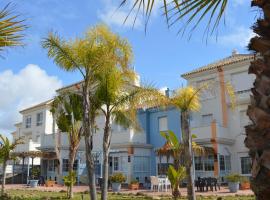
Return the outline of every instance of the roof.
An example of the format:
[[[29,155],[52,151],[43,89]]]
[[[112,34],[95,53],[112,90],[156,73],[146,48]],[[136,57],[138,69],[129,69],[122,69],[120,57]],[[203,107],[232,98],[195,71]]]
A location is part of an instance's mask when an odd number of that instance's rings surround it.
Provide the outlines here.
[[[197,73],[203,72],[208,70],[217,69],[217,68],[232,64],[239,62],[245,61],[248,60],[254,59],[255,54],[237,54],[235,53],[230,56],[223,59],[217,61],[204,66],[191,71],[183,74],[180,76],[184,78],[187,76]]]
[[[20,111],[20,113],[22,113],[28,110],[39,107],[43,106],[48,105],[53,101],[53,99],[49,99],[51,100],[48,100],[38,104],[32,106]]]
[[[85,81],[78,81],[80,82],[76,82],[72,84],[70,84],[61,88],[57,89],[56,92],[59,92],[63,90],[68,89],[75,86],[80,85]]]

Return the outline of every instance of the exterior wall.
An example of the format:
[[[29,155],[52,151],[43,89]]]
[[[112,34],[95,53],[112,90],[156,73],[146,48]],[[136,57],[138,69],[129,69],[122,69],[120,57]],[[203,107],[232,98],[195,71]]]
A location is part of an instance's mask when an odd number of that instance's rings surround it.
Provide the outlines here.
[[[174,132],[179,138],[181,138],[180,117],[180,113],[177,108],[172,107],[171,108],[163,109],[154,108],[152,109],[148,109],[144,111],[142,110],[139,111],[139,119],[140,123],[146,134],[146,137],[147,143],[152,145],[153,147],[151,151],[151,175],[156,175],[157,173],[157,164],[159,160],[156,156],[155,150],[161,147],[165,144],[165,139],[160,135],[159,126],[159,118],[162,117],[167,117],[167,122],[168,130],[170,130]]]
[[[40,146],[45,134],[52,134],[52,128],[53,120],[52,116],[50,112],[50,106],[45,104],[38,106],[29,108],[29,109],[24,110],[21,112],[22,116],[22,123],[19,123],[15,125],[16,127],[16,131],[13,135],[18,138],[19,137],[23,137],[24,141],[24,144],[18,145],[18,146],[15,151],[18,152],[22,152],[37,151]],[[38,113],[42,113],[42,124],[40,125],[37,124],[37,115]],[[26,120],[28,116],[31,116],[31,125],[30,127],[26,127]],[[34,158],[34,165],[40,165],[40,158]],[[25,159],[25,164],[32,164],[32,160],[30,157],[29,159]],[[20,164],[22,164],[22,160],[20,160]]]
[[[215,120],[217,128],[217,132],[216,139],[218,148],[217,155],[231,155],[231,171],[236,172],[241,174],[241,162],[240,157],[248,156],[248,151],[244,144],[244,125],[247,125],[249,122],[248,118],[244,115],[250,100],[250,88],[251,88],[255,77],[252,75],[248,75],[248,69],[250,62],[250,60],[240,62],[223,66],[221,69],[224,76],[225,83],[229,82],[235,89],[236,101],[235,109],[232,109],[229,97],[226,93],[225,110],[222,110],[222,93],[220,85],[220,81],[221,77],[217,69],[196,73],[194,75],[190,75],[187,79],[188,85],[192,85],[197,87],[199,82],[211,79],[217,85],[213,89],[214,96],[201,100],[201,109],[198,113],[193,113],[191,122],[192,132],[197,135],[196,141],[201,144],[211,144],[211,125],[203,124],[202,115],[213,114],[213,120]],[[227,118],[227,124],[224,124],[224,114]]]

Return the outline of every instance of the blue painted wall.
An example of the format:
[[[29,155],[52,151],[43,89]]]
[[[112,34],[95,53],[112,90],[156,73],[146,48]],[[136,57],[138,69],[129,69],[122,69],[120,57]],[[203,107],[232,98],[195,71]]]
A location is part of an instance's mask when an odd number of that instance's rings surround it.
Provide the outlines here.
[[[153,146],[151,159],[151,175],[156,175],[156,156],[154,150],[161,147],[165,144],[165,139],[160,135],[159,128],[159,118],[162,117],[167,117],[168,127],[168,129],[172,131],[180,138],[181,138],[180,118],[180,114],[179,110],[173,107],[172,107],[165,109],[153,108],[144,110],[140,110],[138,114],[139,121],[141,126],[144,130],[146,134],[147,139],[147,143],[152,145]]]

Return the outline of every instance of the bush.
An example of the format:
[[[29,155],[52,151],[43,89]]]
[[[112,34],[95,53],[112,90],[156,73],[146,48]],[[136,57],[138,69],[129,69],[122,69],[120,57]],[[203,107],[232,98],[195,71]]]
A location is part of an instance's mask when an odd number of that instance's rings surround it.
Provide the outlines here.
[[[113,174],[112,176],[110,176],[109,180],[113,183],[124,183],[126,181],[126,177],[121,173],[117,173]]]
[[[236,173],[233,173],[225,177],[228,182],[240,182],[241,178],[241,176],[240,175]]]
[[[240,182],[243,183],[249,183],[250,181],[248,177],[244,176],[242,176]]]
[[[138,184],[140,182],[136,179],[132,179],[130,183],[131,184]]]

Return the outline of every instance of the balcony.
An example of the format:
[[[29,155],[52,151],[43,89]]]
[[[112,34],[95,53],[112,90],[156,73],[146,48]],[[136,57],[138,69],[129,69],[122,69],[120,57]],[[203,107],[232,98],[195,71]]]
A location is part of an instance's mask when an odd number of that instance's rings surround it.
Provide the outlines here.
[[[57,137],[59,146],[61,146],[63,148],[68,148],[69,146],[69,141],[68,134],[64,133],[59,134],[61,135],[49,134],[43,134],[41,137],[41,144],[39,149],[50,149],[54,150],[55,146],[57,141],[56,141],[55,137]],[[84,147],[83,146],[83,139],[82,139],[80,144],[80,148]]]
[[[250,103],[250,99],[251,91],[249,88],[248,90],[244,90],[235,92],[236,102],[236,104],[246,104]],[[230,98],[227,98],[227,105],[231,106],[231,102]]]
[[[216,122],[212,122],[210,125],[206,126],[197,127],[191,128],[191,133],[196,135],[198,137],[193,141],[195,141],[200,144],[209,144],[215,141],[218,143],[223,144],[229,144],[229,145],[234,143],[234,140],[232,136],[227,128],[223,127]]]

